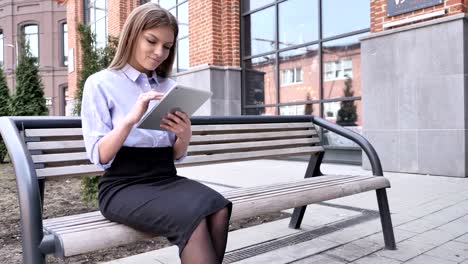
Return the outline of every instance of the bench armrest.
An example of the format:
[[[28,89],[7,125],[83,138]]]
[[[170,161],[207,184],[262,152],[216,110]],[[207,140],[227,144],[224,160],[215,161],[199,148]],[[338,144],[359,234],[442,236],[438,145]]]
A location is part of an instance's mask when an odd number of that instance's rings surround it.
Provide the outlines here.
[[[31,258],[31,262],[23,259],[26,263],[35,263],[33,261],[41,258],[36,248],[40,243],[43,237],[42,214],[39,188],[37,178],[32,159],[13,119],[6,117],[0,117],[0,132],[4,142],[8,150],[9,155],[15,170],[19,202],[21,227],[23,250],[23,255]]]
[[[359,145],[364,151],[369,159],[372,169],[373,175],[378,176],[383,176],[382,166],[379,158],[374,148],[366,138],[359,134],[329,121],[322,118],[317,117],[313,116],[313,123],[319,126],[327,129],[335,133],[351,140]]]

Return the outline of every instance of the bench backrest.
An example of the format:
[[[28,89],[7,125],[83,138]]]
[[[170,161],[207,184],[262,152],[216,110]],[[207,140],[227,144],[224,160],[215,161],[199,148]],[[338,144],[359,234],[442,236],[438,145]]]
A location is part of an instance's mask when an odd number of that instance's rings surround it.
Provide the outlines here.
[[[214,124],[192,125],[193,134],[188,151],[188,157],[182,162],[177,164],[178,167],[217,163],[285,156],[312,154],[323,151],[317,132],[312,122],[308,121],[296,122],[272,122],[229,124]],[[33,128],[24,130],[25,142],[35,165],[37,176],[41,178],[46,177],[94,176],[102,174],[102,169],[90,163],[87,158],[85,151],[81,128]]]

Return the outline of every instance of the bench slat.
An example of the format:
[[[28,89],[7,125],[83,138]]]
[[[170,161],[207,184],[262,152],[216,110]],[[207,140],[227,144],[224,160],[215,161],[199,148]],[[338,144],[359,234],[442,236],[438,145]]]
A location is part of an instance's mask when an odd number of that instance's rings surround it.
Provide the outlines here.
[[[361,192],[390,187],[388,180],[384,177],[366,176],[352,176],[338,177],[335,182],[334,176],[319,176],[321,177],[310,178],[299,180],[296,184],[298,188],[293,188],[293,186],[282,191],[278,191],[273,195],[266,195],[261,190],[256,197],[254,193],[249,195],[247,199],[231,199],[226,193],[226,197],[233,200],[233,210],[231,219],[235,220],[261,214],[275,212],[308,204],[329,200]],[[50,218],[44,225],[46,230],[59,236],[63,244],[64,256],[70,256],[105,248],[112,246],[116,246],[140,240],[150,236],[123,225],[112,223],[102,217],[99,212],[96,212],[96,225],[88,225],[69,228],[52,227],[54,220]],[[281,188],[285,183],[272,184],[277,187]],[[97,232],[101,234],[99,240],[94,236]],[[245,188],[245,192],[251,192],[250,188]],[[61,217],[60,221],[64,221],[67,217]],[[319,190],[310,191],[312,187]],[[323,185],[324,181],[329,184]],[[347,182],[342,181],[347,178]]]
[[[246,160],[255,158],[257,159],[261,158],[285,156],[290,155],[303,155],[323,151],[323,146],[314,146],[312,147],[303,147],[284,149],[263,150],[259,151],[240,152],[234,153],[219,154],[207,155],[189,156],[184,159],[183,162],[177,164],[181,167],[198,163],[202,164],[203,163],[229,162]]]
[[[228,152],[232,150],[250,150],[269,147],[271,148],[292,147],[296,147],[299,145],[307,145],[309,146],[320,142],[320,139],[316,137],[317,138],[302,138],[296,139],[274,140],[258,141],[238,143],[209,144],[203,145],[195,145],[189,146],[188,150],[189,154],[197,152],[218,152],[216,151]]]
[[[299,145],[312,145],[320,142],[320,138],[304,138],[300,139],[259,141],[240,143],[211,144],[209,145],[196,145],[188,147],[189,156],[197,152],[228,152],[231,150],[252,150],[257,148],[290,147],[296,147]],[[74,152],[70,153],[48,154],[32,155],[33,163],[55,163],[69,161],[83,161],[83,163],[89,163],[87,156],[85,152]]]
[[[235,133],[249,131],[275,130],[294,129],[303,129],[314,128],[313,122],[303,122],[301,123],[276,123],[254,124],[236,124],[214,125],[192,125],[192,132],[196,133],[196,134],[205,132],[224,131],[232,133]]]
[[[64,141],[47,141],[33,142],[29,142],[28,141],[27,146],[29,150],[61,150],[80,149],[84,149],[84,141],[82,140],[66,140]]]
[[[289,129],[299,129],[314,128],[313,124],[310,122],[303,122],[301,123],[276,123],[254,124],[240,124],[218,125],[192,125],[192,132],[197,133],[207,132],[214,131],[231,131],[260,130]],[[54,129],[26,129],[25,132],[26,137],[52,137],[75,136],[82,136],[82,128],[56,128]]]
[[[301,131],[273,132],[247,133],[243,134],[230,134],[208,135],[193,135],[190,144],[203,143],[226,142],[240,142],[248,140],[262,140],[278,138],[286,138],[309,137],[316,135],[315,130],[305,130]],[[63,141],[50,141],[28,142],[27,146],[29,150],[76,150],[84,150],[85,145],[83,140],[65,140]]]
[[[52,177],[65,176],[69,177],[78,176],[100,176],[104,170],[99,167],[93,164],[87,165],[77,165],[61,167],[52,167],[41,169],[36,169],[36,173],[39,178],[45,177],[49,177],[54,176]]]
[[[291,149],[279,149],[255,151],[230,153],[224,154],[202,155],[187,156],[182,162],[177,164],[177,167],[181,167],[196,164],[222,162],[220,161],[228,162],[239,161],[248,159],[272,157],[290,155],[297,155],[310,154],[316,152],[323,151],[323,146],[314,146],[312,147],[299,147]],[[99,167],[93,164],[87,165],[77,165],[58,167],[51,167],[36,169],[36,173],[38,177],[61,177],[65,176],[69,177],[78,176],[94,176],[101,175],[103,170]]]
[[[230,134],[219,134],[197,135],[193,135],[190,143],[203,143],[220,141],[221,142],[241,142],[249,140],[262,140],[278,138],[278,139],[283,138],[308,137],[313,136],[317,134],[315,130],[301,130],[297,131],[293,131],[271,132],[244,133]]]

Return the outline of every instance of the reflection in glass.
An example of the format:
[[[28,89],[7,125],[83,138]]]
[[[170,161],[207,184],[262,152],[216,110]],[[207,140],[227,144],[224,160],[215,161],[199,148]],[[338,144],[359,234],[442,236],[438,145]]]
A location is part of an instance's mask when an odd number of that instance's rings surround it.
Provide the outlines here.
[[[273,2],[275,0],[243,0],[243,11],[245,12],[256,9],[260,7],[264,6]]]
[[[38,25],[25,25],[23,28],[23,32],[25,39],[24,39],[29,45],[30,50],[32,57],[33,57],[37,59],[38,58],[39,50],[39,44]]]
[[[0,66],[1,68],[4,64],[4,36],[2,31],[0,31]]]
[[[185,2],[185,3],[178,6],[178,15],[179,29],[179,33],[178,37],[181,38],[188,36],[188,26],[189,22],[188,17],[188,2]]]
[[[306,103],[304,104],[292,105],[288,105],[280,106],[279,109],[280,115],[313,115],[318,116],[319,114],[320,108],[319,104]]]
[[[245,114],[248,115],[277,115],[276,107],[259,107],[257,108],[246,108],[245,110]]]
[[[245,63],[245,80],[246,94],[245,96],[247,105],[272,104],[276,104],[277,102],[276,92],[275,85],[275,55],[268,55],[270,56],[265,56],[248,60]]]
[[[162,7],[166,9],[168,9],[174,7],[176,4],[176,0],[153,0],[150,2],[153,2],[157,3]]]
[[[319,88],[319,70],[318,45],[311,45],[304,47],[279,53],[280,95],[280,103],[301,102],[320,99]]]
[[[178,41],[175,58],[173,66],[173,72],[177,72],[184,71],[188,70],[189,66],[189,29],[188,6],[188,0],[151,0],[151,2],[157,3],[162,7],[168,10],[173,15],[177,18],[179,26]]]
[[[323,96],[326,99],[332,98],[349,97],[351,93],[355,96],[361,96],[361,49],[359,39],[362,35],[358,35],[327,42],[323,44]]]
[[[178,70],[180,71],[184,71],[188,70],[189,66],[189,38],[183,38],[185,39],[180,39],[178,42]]]
[[[365,29],[370,27],[370,0],[355,0],[351,1],[333,0],[326,0],[322,2],[322,26],[323,38],[334,36],[353,31]]]
[[[88,16],[88,20],[87,24],[90,25],[91,31],[95,34],[95,38],[96,42],[95,44],[97,48],[104,48],[107,43],[107,0],[87,0]]]
[[[275,26],[275,17],[274,6],[257,12],[245,17],[245,44],[246,48],[245,50],[246,56],[253,55],[270,51],[276,49]]]
[[[290,1],[283,2],[279,4],[279,48],[287,48],[287,47],[313,41],[318,39],[318,15],[317,0],[288,0]]]
[[[324,118],[330,121],[338,124],[344,126],[361,126],[361,100],[346,100],[344,101],[330,102],[324,103]]]

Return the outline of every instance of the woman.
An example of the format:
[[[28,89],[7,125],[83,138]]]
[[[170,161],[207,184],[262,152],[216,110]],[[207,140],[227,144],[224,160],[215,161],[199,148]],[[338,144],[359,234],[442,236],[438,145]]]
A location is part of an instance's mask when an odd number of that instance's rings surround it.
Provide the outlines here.
[[[185,157],[191,136],[191,124],[187,114],[179,112],[170,115],[162,121],[165,131],[139,129],[134,126],[147,111],[148,107],[152,107],[175,82],[168,78],[173,65],[178,28],[176,19],[166,10],[153,3],[147,3],[132,11],[123,28],[115,56],[109,68],[92,75],[86,81],[83,94],[81,115],[84,139],[88,158],[94,163],[106,169],[99,183],[99,206],[102,213],[109,220],[121,223],[142,231],[164,236],[179,247],[179,254],[183,263],[221,263],[225,252],[228,228],[232,204],[217,192],[197,182],[178,176],[174,164],[174,160],[179,161]]]

